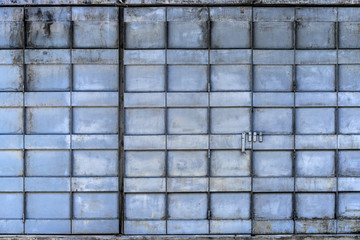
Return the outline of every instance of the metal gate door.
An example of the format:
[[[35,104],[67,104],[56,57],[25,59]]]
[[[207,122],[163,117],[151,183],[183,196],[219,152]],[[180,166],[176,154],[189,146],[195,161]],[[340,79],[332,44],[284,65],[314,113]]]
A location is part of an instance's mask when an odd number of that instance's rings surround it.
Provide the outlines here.
[[[358,77],[359,51],[352,48],[359,48],[359,8],[323,8],[199,7],[125,8],[125,49],[124,53],[125,77],[125,138],[125,177],[124,181],[125,213],[124,234],[259,234],[350,233],[359,231],[359,177],[359,137],[359,112]]]
[[[320,8],[260,7],[75,7],[0,7],[0,40],[0,234],[108,234],[112,233],[139,234],[253,234],[356,233],[360,231],[359,177],[360,173],[359,73],[360,59],[360,8],[324,7]]]
[[[50,234],[119,233],[118,203],[119,199],[118,176],[118,84],[119,80],[118,53],[118,7],[0,7],[0,40],[0,135],[0,234]]]

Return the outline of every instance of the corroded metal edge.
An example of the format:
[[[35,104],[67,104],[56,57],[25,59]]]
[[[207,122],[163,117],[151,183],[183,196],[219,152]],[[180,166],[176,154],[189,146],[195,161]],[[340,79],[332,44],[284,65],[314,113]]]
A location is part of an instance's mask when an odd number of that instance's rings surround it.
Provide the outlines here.
[[[113,5],[122,2],[118,0],[0,0],[0,6],[3,5],[13,5],[15,6],[20,5],[18,6],[27,5]]]
[[[130,5],[198,5],[238,5],[261,6],[279,5],[294,6],[353,6],[360,5],[360,0],[0,0],[0,6],[4,5],[9,6],[21,6],[26,5],[30,6],[35,5],[121,5],[125,6]]]
[[[72,235],[53,235],[49,236],[45,235],[39,236],[26,235],[28,236],[18,235],[11,235],[7,236],[0,236],[0,240],[16,240],[20,239],[29,240],[66,240],[70,239],[79,240],[360,240],[360,235],[295,235],[270,235],[254,236],[250,236],[210,235],[206,236],[202,235],[195,235],[191,236],[187,235],[179,236],[181,235],[166,235],[168,236],[160,235],[154,235],[132,236],[118,236],[110,235],[94,236],[80,235],[76,236]]]
[[[137,5],[148,4],[150,5],[155,4],[174,5],[199,4],[222,5],[235,5],[242,4],[240,5],[259,6],[281,5],[292,6],[318,6],[349,6],[360,5],[360,0],[127,0],[126,3],[129,4],[139,4]]]

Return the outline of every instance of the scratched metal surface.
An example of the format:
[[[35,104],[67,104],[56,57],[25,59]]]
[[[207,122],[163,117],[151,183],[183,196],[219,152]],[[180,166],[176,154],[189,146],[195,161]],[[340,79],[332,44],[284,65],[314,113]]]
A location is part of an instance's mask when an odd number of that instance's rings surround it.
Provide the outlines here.
[[[69,6],[0,7],[0,40],[0,234],[81,234],[172,235],[357,234],[360,229],[360,151],[359,48],[360,8],[324,7],[278,7],[268,8],[244,6],[222,7],[171,7],[73,6]]]

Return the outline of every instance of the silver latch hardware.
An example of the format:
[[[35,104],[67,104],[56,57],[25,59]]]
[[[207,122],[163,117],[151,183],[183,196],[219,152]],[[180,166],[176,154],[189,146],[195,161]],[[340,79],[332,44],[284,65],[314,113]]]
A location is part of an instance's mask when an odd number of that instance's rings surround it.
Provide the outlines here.
[[[245,153],[246,143],[246,133],[242,133],[241,140],[242,153]]]

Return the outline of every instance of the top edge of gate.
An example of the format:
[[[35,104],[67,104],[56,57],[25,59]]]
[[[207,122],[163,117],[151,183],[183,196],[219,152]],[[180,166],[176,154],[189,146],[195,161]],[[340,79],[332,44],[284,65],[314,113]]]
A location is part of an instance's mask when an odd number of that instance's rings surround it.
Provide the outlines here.
[[[360,0],[0,0],[0,6],[26,6],[49,5],[93,5],[126,6],[137,6],[178,5],[236,5],[259,6],[360,6]]]
[[[47,5],[115,5],[120,4],[123,2],[119,0],[0,0],[0,6],[6,5],[9,6],[28,6]]]
[[[340,235],[329,234],[327,235],[321,234],[323,235],[302,235],[298,236],[290,235],[260,235],[256,236],[242,235],[179,235],[133,235],[128,236],[124,235],[82,235],[78,236],[74,235],[29,235],[25,236],[13,235],[0,235],[0,240],[19,240],[17,239],[24,240],[321,240],[325,239],[330,240],[360,240],[360,235],[356,234]]]

